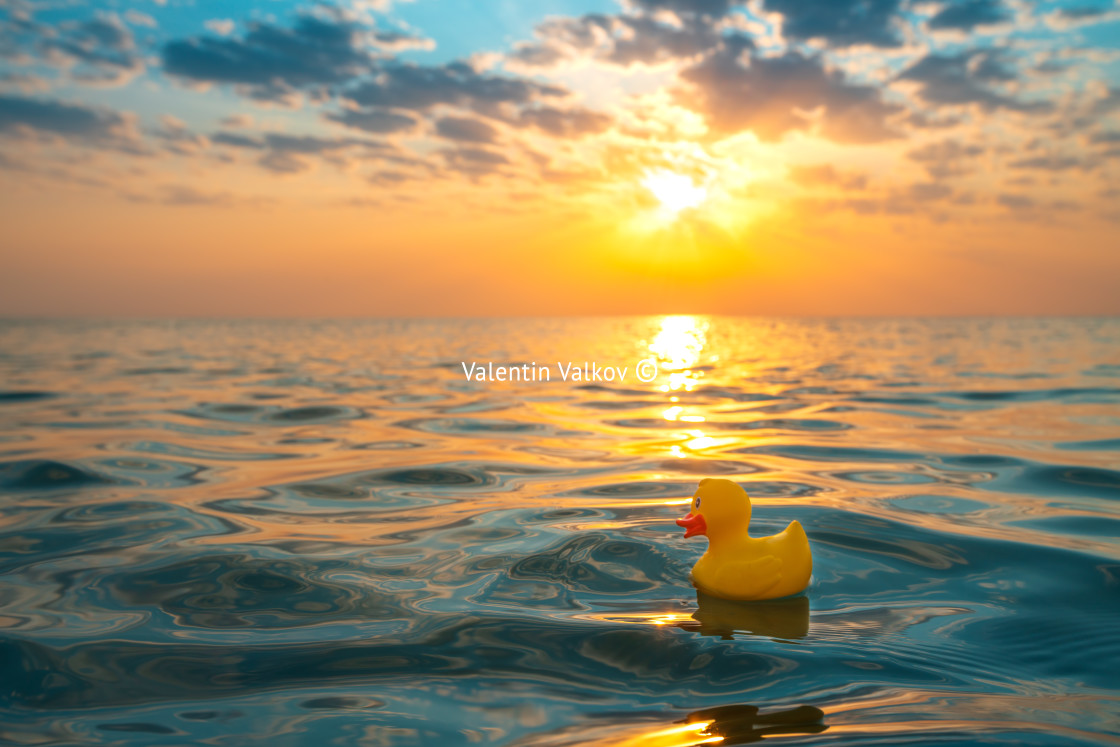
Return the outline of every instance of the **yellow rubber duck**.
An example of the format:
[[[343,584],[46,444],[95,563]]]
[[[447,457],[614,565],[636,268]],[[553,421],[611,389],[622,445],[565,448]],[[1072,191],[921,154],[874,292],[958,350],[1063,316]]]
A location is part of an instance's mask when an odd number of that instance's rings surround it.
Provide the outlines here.
[[[780,534],[754,539],[747,534],[752,510],[750,500],[743,488],[731,480],[708,478],[701,481],[692,501],[690,512],[685,518],[675,520],[678,525],[687,529],[684,536],[707,535],[710,543],[707,551],[694,566],[691,576],[693,584],[702,592],[725,599],[740,600],[762,600],[779,598],[799,593],[807,587],[812,571],[811,551],[804,529],[795,519]]]

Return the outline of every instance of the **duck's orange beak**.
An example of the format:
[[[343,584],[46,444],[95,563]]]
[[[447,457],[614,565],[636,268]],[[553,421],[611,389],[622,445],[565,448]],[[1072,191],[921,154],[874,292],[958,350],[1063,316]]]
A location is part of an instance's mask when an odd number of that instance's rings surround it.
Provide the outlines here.
[[[676,520],[676,524],[686,529],[684,537],[687,538],[697,535],[706,535],[707,528],[705,519],[701,514],[694,515],[690,512],[687,516]]]

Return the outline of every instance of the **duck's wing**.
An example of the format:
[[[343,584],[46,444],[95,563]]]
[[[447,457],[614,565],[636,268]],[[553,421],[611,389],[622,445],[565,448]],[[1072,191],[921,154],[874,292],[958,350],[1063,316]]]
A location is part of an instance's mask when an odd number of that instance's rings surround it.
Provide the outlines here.
[[[772,576],[780,580],[783,563],[782,559],[774,555],[766,555],[749,563],[749,572],[754,576],[767,578]]]
[[[783,561],[775,555],[769,554],[751,561],[734,563],[727,566],[719,572],[717,582],[721,588],[734,590],[736,596],[744,598],[762,595],[781,582]]]

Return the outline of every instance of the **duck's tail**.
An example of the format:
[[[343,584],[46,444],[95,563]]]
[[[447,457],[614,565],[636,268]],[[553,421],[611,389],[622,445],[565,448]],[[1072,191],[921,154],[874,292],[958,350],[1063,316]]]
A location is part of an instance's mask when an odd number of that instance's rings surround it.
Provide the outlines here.
[[[788,541],[798,548],[798,554],[803,553],[806,561],[804,567],[800,570],[803,577],[801,581],[804,585],[808,585],[812,571],[812,558],[810,545],[805,531],[799,521],[793,520],[783,532],[783,534],[788,535]]]
[[[782,534],[786,535],[790,538],[789,541],[807,545],[808,541],[807,536],[800,522],[796,520],[792,520]]]

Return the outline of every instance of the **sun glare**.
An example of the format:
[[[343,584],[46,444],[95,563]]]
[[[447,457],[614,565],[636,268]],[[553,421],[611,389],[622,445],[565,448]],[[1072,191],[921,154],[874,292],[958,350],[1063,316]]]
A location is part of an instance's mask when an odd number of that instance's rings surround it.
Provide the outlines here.
[[[649,190],[659,202],[663,210],[674,216],[684,210],[696,207],[703,203],[708,195],[706,187],[694,184],[691,178],[685,175],[662,169],[647,172],[641,184]]]
[[[707,323],[701,318],[685,315],[671,315],[661,319],[659,331],[652,342],[648,343],[648,349],[657,356],[662,366],[671,371],[678,371],[690,368],[698,363],[706,342]]]

